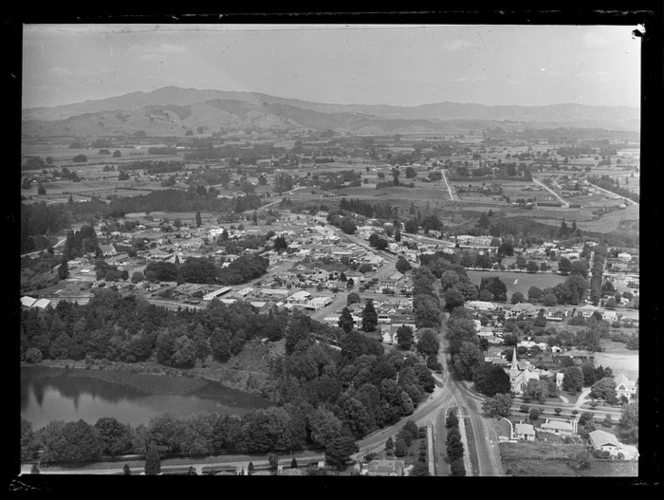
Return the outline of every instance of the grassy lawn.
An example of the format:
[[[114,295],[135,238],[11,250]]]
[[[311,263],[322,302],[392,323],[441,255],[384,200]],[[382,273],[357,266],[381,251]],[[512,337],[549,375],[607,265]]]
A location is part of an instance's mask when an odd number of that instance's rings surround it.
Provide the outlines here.
[[[499,447],[504,468],[507,474],[513,476],[578,476],[578,471],[570,466],[568,461],[578,453],[586,449],[581,445],[559,445],[539,443],[501,443]]]
[[[566,278],[557,274],[541,273],[533,274],[517,272],[478,271],[477,271],[471,270],[466,272],[472,282],[479,285],[482,277],[487,277],[498,276],[506,286],[508,297],[517,290],[527,296],[528,291],[531,286],[536,286],[541,289],[552,287],[563,282]],[[514,280],[518,280],[515,286]]]

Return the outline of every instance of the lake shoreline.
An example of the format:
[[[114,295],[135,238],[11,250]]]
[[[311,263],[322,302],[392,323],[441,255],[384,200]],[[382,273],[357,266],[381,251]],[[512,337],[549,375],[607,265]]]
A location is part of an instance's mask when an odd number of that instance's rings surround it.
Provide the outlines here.
[[[148,395],[167,395],[182,396],[193,395],[211,383],[219,384],[227,388],[268,398],[257,388],[248,383],[245,377],[233,376],[230,369],[224,368],[204,368],[188,370],[180,370],[149,362],[131,363],[112,362],[87,366],[84,362],[57,360],[58,361],[47,360],[39,364],[20,363],[20,370],[21,380],[25,377],[36,378],[61,376],[86,377],[105,381],[134,389]]]

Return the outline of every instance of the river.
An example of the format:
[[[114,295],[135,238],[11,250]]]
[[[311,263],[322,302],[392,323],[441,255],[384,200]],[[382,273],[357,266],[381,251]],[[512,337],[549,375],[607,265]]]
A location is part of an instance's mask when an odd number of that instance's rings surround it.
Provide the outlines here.
[[[183,394],[170,394],[163,390],[158,394],[152,394],[133,388],[129,385],[116,383],[88,376],[77,375],[75,371],[68,373],[57,373],[46,376],[42,374],[34,376],[28,371],[21,370],[21,415],[31,422],[35,429],[41,428],[51,420],[74,421],[81,419],[93,425],[100,417],[114,417],[120,422],[134,426],[147,423],[153,417],[161,413],[169,412],[184,418],[198,412],[208,412],[241,415],[252,409],[269,407],[272,403],[268,400],[257,395],[229,388],[215,382],[197,381],[193,390]],[[165,383],[174,378],[163,376]]]

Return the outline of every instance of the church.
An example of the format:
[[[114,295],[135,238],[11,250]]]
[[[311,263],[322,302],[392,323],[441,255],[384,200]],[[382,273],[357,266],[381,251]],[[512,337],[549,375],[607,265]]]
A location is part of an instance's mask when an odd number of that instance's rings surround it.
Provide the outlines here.
[[[534,367],[527,361],[517,361],[517,350],[515,346],[513,353],[512,361],[509,369],[505,369],[506,373],[510,376],[511,391],[517,395],[521,395],[529,380],[534,379],[539,381],[540,375],[540,371]]]

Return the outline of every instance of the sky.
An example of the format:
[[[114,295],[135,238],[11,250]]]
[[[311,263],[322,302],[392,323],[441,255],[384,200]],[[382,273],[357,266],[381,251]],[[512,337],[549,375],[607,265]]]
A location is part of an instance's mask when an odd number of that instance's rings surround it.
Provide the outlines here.
[[[136,91],[148,92],[165,86],[232,91],[249,91],[316,102],[347,104],[385,104],[407,106],[443,102],[536,106],[564,103],[638,107],[640,102],[640,40],[630,35],[635,26],[377,25],[141,25],[100,24],[57,25],[24,25],[23,44],[23,108],[60,105],[110,97]]]

